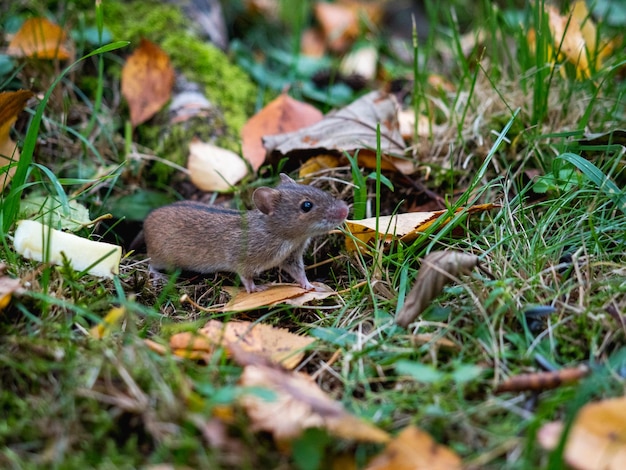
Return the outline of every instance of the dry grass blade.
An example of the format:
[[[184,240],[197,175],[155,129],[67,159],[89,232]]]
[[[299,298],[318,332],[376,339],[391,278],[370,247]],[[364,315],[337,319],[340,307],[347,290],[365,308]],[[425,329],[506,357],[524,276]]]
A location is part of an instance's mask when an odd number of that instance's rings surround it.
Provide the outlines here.
[[[458,274],[467,273],[478,265],[478,256],[454,251],[440,251],[431,253],[423,259],[422,265],[413,287],[407,297],[402,309],[397,313],[396,322],[399,326],[407,327],[428,305],[442,290],[444,286],[452,281]]]

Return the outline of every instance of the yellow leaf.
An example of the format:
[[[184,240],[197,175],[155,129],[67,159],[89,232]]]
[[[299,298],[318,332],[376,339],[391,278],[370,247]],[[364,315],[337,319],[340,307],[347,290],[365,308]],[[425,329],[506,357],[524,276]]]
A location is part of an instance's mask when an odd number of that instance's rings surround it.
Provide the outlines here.
[[[126,312],[125,308],[121,307],[115,307],[110,310],[104,318],[101,323],[95,326],[90,330],[91,336],[97,339],[102,339],[110,334],[113,329],[118,326]]]
[[[346,220],[346,226],[353,236],[362,242],[358,247],[351,238],[346,238],[346,248],[350,251],[360,250],[365,251],[365,246],[373,246],[377,235],[376,228],[378,226],[378,237],[386,246],[396,239],[408,244],[417,238],[441,216],[447,214],[446,210],[426,212],[412,212],[388,216],[382,216],[378,218],[378,224],[376,217],[359,220]],[[478,213],[500,207],[494,204],[481,204],[467,208],[468,214]],[[467,209],[459,208],[456,212],[460,212]],[[445,224],[451,219],[447,217]]]

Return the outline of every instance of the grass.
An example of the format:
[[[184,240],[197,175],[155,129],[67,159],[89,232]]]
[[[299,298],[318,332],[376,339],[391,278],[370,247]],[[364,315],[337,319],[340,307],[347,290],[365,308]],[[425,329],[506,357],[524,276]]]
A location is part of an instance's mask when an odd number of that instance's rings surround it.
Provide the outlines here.
[[[470,467],[495,469],[564,468],[561,447],[552,452],[540,449],[535,437],[542,424],[559,419],[571,422],[579,408],[590,401],[623,394],[624,329],[615,319],[626,307],[626,233],[623,148],[610,140],[580,141],[585,129],[598,133],[614,130],[623,120],[624,81],[617,76],[626,58],[619,49],[588,79],[578,81],[572,65],[546,66],[550,36],[541,1],[521,11],[482,2],[473,24],[458,24],[463,2],[454,2],[436,23],[434,2],[426,2],[436,30],[422,43],[410,43],[417,57],[405,68],[416,75],[410,107],[436,119],[430,138],[416,142],[415,153],[429,189],[445,197],[449,211],[477,202],[500,202],[501,209],[471,220],[461,211],[446,226],[439,222],[408,247],[399,245],[370,257],[342,252],[341,237],[316,241],[307,264],[336,255],[335,263],[311,271],[344,292],[339,302],[303,307],[280,306],[239,315],[221,314],[223,321],[243,318],[283,327],[320,339],[300,368],[316,375],[321,387],[355,414],[394,434],[414,423],[457,452]],[[13,183],[0,199],[3,241],[0,254],[9,275],[20,279],[26,290],[0,312],[0,467],[7,468],[133,468],[162,463],[201,468],[326,468],[346,454],[361,468],[381,447],[334,438],[313,429],[293,444],[294,453],[285,452],[264,432],[255,432],[236,399],[246,391],[237,383],[242,369],[223,354],[214,354],[209,365],[155,354],[144,345],[145,337],[165,343],[174,332],[198,329],[209,317],[180,300],[182,293],[203,306],[223,302],[220,286],[231,284],[235,277],[173,278],[160,289],[151,285],[141,257],[126,258],[120,277],[105,281],[72,271],[71,267],[28,262],[14,253],[10,238],[22,197],[37,192],[65,202],[76,199],[97,214],[105,213],[111,200],[132,186],[150,188],[146,173],[133,164],[120,165],[117,154],[134,147],[124,123],[109,125],[114,77],[107,76],[107,64],[124,44],[116,42],[93,50],[59,74],[29,117],[15,126],[23,151]],[[393,317],[411,288],[424,254],[447,247],[478,255],[495,279],[476,273],[446,287],[408,331],[393,324]],[[354,203],[354,214],[388,214],[427,202],[400,177],[383,171],[379,168],[367,170],[353,165],[331,171],[334,179],[355,184],[327,186]],[[537,393],[494,393],[494,387],[510,375],[589,363],[593,373],[580,383]],[[77,125],[63,121],[55,93],[71,90],[74,71],[94,74],[97,84],[92,94],[82,93],[93,113],[82,115]],[[71,164],[53,158],[64,149],[42,146],[43,123],[46,134],[75,148],[91,174],[83,175]],[[463,50],[461,28],[482,27],[492,39],[468,59]],[[89,333],[115,306],[124,308],[124,319],[99,341]],[[123,222],[81,231],[81,235],[126,240]],[[435,92],[427,81],[429,70],[442,71],[457,88],[451,95]],[[537,54],[531,53],[525,33],[530,26],[537,28]],[[445,36],[454,60],[444,61],[436,37]],[[531,318],[530,310],[551,306],[554,313]],[[250,182],[237,194],[243,201],[258,182]],[[303,31],[301,14],[294,15],[292,31]],[[600,23],[599,37],[612,37],[611,29]],[[295,55],[296,37],[289,37],[287,52]],[[96,166],[117,168],[100,178]],[[523,19],[519,24],[507,20],[507,15]]]

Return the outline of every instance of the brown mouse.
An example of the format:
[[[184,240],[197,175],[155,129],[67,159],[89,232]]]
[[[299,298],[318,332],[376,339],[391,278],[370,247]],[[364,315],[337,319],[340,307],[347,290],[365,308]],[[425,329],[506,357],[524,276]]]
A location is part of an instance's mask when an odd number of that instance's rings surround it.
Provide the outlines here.
[[[305,274],[303,255],[311,237],[324,234],[343,223],[349,213],[346,203],[317,188],[299,184],[285,174],[280,174],[281,182],[276,188],[260,187],[253,194],[253,201],[256,209],[243,212],[213,207],[190,201],[177,202],[154,210],[145,218],[143,232],[152,270],[179,268],[202,273],[225,271],[238,273],[247,292],[263,290],[255,285],[253,277],[266,270],[278,266],[291,275],[302,288],[309,290],[314,289]]]

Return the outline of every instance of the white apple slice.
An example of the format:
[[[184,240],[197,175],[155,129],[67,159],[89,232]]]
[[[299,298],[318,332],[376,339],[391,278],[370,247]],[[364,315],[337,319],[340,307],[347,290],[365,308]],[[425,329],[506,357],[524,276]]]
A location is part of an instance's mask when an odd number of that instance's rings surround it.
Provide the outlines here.
[[[14,237],[14,245],[17,252],[26,258],[38,261],[43,261],[59,265],[63,263],[63,253],[68,260],[73,269],[77,271],[87,270],[88,273],[97,276],[111,278],[119,273],[119,265],[122,253],[122,247],[117,245],[89,240],[70,233],[59,231],[32,220],[17,221],[17,227]]]

